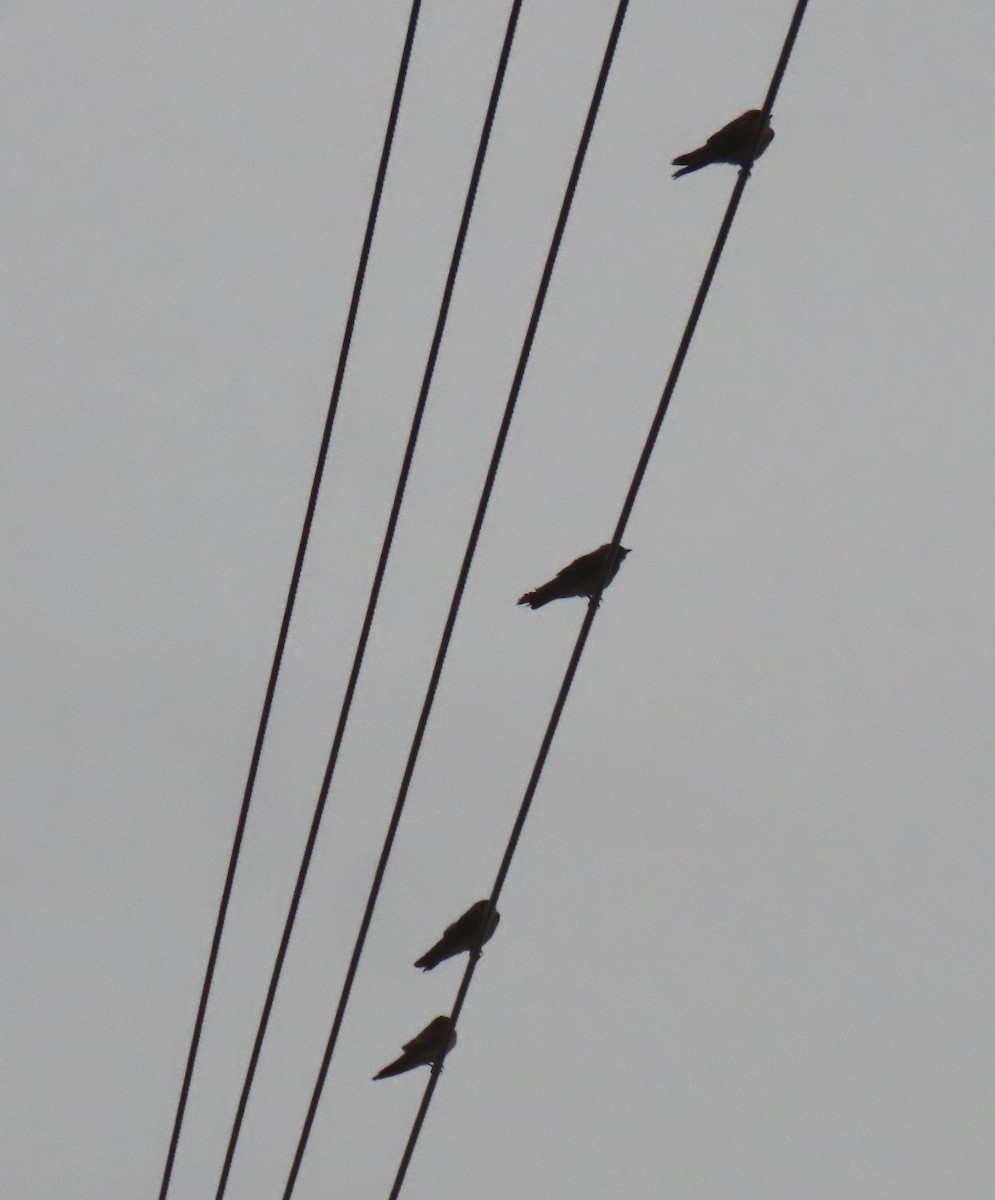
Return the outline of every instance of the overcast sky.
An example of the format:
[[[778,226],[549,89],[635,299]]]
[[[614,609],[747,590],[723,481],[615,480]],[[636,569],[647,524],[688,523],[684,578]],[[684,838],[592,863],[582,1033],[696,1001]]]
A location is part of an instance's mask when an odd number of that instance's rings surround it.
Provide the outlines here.
[[[777,138],[755,170],[628,532],[632,552],[602,606],[405,1188],[407,1199],[673,1197],[674,1200],[990,1200],[993,1191],[993,6],[813,0],[773,114]],[[1,1179],[19,1200],[154,1200],[233,830],[325,410],[409,4],[11,0],[0,9],[4,216]],[[386,1197],[425,1079],[425,1071],[371,1084],[370,1076],[436,1013],[449,1010],[463,968],[453,961],[424,977],[410,963],[472,901],[488,892],[582,615],[580,600],[532,613],[514,605],[518,595],[609,537],[736,172],[729,166],[671,181],[669,162],[745,108],[761,104],[794,0],[698,0],[681,6],[633,0],[528,372],[471,583],[296,1197]],[[233,1200],[280,1196],[397,784],[614,9],[615,0],[526,1],[379,616],[227,1194]],[[511,0],[425,0],[326,482],[267,744],[171,1197],[211,1197],[368,590]]]

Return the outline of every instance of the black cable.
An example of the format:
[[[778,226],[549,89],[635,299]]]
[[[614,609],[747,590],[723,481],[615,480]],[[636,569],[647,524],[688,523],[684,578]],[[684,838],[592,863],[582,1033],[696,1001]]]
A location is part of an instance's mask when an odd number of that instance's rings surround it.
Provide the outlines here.
[[[356,320],[409,63],[421,1],[413,0],[359,260],[309,497],[251,757],[196,1015],[159,1192],[159,1200],[165,1200],[170,1183],[229,904],[268,724],[312,527]]]
[[[386,867],[407,789],[406,785],[396,804],[352,955],[347,970],[330,1032],[283,1194],[284,1200],[289,1200],[294,1190],[335,1048]],[[460,258],[512,47],[523,0],[513,0],[508,20],[506,31],[464,208],[463,219],[454,249],[449,278],[422,386],[421,403],[427,393],[443,331]]]
[[[427,690],[364,913],[340,995],[333,1022],[283,1197],[287,1200],[291,1197],[338,1037],[396,834],[435,697],[471,566],[515,409],[554,267],[600,105],[628,1],[621,0],[608,43],[561,207],[493,452]],[[522,1],[516,0],[509,23],[509,38]],[[506,48],[510,49],[510,40],[506,37]]]
[[[343,698],[325,770],[275,961],[235,1116],[216,1193],[217,1200],[224,1196],[243,1120],[316,843],[352,705],[387,566],[446,324],[517,24],[523,0],[514,0],[482,129],[433,336],[411,424],[409,436],[352,665]],[[316,1098],[309,1113],[287,1187],[292,1192],[317,1104]]]
[[[740,171],[697,293],[624,502],[611,543],[616,548],[620,545],[660,431],[752,166],[749,162]],[[509,870],[598,607],[605,578],[591,598],[543,737],[490,897],[488,913],[495,908]],[[445,1059],[440,1059],[433,1066],[389,1195],[389,1200],[397,1200]],[[769,117],[809,0],[798,0],[763,107],[764,118]],[[479,948],[469,958],[451,1014],[453,1028],[457,1024],[480,954]],[[488,918],[485,913],[480,928],[486,928]],[[762,121],[758,130],[758,145],[763,126]]]

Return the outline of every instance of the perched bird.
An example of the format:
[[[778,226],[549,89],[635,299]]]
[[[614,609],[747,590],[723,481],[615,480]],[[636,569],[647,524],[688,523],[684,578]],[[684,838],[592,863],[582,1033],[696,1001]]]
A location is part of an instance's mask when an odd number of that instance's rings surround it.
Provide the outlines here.
[[[593,551],[576,559],[563,569],[550,581],[519,598],[518,603],[528,605],[534,610],[556,599],[572,597],[591,597],[596,591],[603,578],[605,588],[612,582],[623,560],[630,550],[620,546],[605,576],[605,571],[612,556],[612,544],[606,544]]]
[[[500,916],[496,909],[491,911],[489,919],[483,924],[490,900],[484,899],[475,903],[453,923],[448,926],[438,942],[413,964],[427,972],[445,960],[466,951],[471,951],[481,946],[490,939],[496,929]]]
[[[430,1065],[443,1058],[456,1043],[457,1035],[449,1016],[437,1016],[414,1038],[402,1046],[403,1053],[395,1060],[380,1070],[372,1079],[377,1080],[400,1074],[422,1065]]]
[[[674,173],[673,179],[714,163],[729,163],[740,166],[746,166],[756,145],[754,160],[762,155],[774,137],[769,121],[764,121],[762,110],[752,109],[745,112],[708,138],[705,145],[673,159],[673,165],[683,168]]]

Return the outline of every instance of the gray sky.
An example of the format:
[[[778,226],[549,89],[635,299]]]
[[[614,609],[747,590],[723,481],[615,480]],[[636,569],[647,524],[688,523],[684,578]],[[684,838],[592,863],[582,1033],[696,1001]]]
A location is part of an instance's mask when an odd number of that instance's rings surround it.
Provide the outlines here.
[[[684,1200],[989,1200],[995,1183],[992,993],[992,6],[814,0],[773,115],[778,138],[755,172],[627,537],[634,549],[602,607],[404,1192],[409,1198],[649,1196]],[[49,0],[3,6],[3,976],[1,1178],[21,1200],[155,1196],[236,812],[326,403],[408,6]],[[608,537],[735,174],[669,179],[672,156],[762,100],[793,0],[703,1],[681,7],[632,1],[437,705],[296,1196],[385,1196],[426,1074],[373,1084],[369,1076],[452,1001],[460,966],[424,976],[409,963],[490,885],[582,613],[580,601],[529,614],[516,596]],[[615,0],[527,0],[381,610],[229,1189],[231,1200],[279,1196],[400,773]],[[172,1192],[175,1200],[211,1194],[325,756],[429,340],[509,4],[426,0],[323,499],[279,694]]]

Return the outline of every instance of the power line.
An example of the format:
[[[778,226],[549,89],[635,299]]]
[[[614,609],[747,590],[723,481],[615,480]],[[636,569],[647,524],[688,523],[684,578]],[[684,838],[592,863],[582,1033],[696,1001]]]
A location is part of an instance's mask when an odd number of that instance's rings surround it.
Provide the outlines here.
[[[564,196],[496,441],[425,697],[364,913],[340,995],[333,1022],[282,1199],[289,1200],[292,1195],[350,995],[429,719],[471,566],[483,524],[561,243],[620,34],[628,0],[620,0]],[[516,19],[521,0],[516,0],[511,19]]]
[[[612,539],[612,547],[619,547],[640,489],[741,198],[751,172],[751,160],[740,171],[704,273],[620,513]],[[590,600],[557,696],[508,842],[491,892],[488,913],[495,908],[520,839],[551,746],[598,608],[605,580]],[[433,1066],[389,1195],[389,1200],[397,1200],[441,1072],[445,1058],[440,1058]],[[764,121],[759,122],[755,152],[766,121],[770,115],[809,0],[798,0],[763,106]],[[469,958],[451,1013],[452,1025],[456,1026],[480,956],[479,947]],[[481,927],[486,927],[486,914]]]
[[[304,850],[241,1091],[216,1192],[217,1200],[224,1196],[258,1062],[263,1045],[340,752],[373,623],[421,427],[423,417],[447,321],[467,235],[523,0],[513,0],[503,43],[474,162],[434,332],[412,420],[407,443],[363,621]],[[301,1162],[314,1111],[309,1113],[288,1186],[291,1190]]]
[[[204,977],[160,1186],[159,1200],[166,1200],[176,1155],[229,905],[263,747],[316,509],[357,316],[415,35],[421,0],[413,0],[367,220],[363,241],[306,510],[254,743]]]

